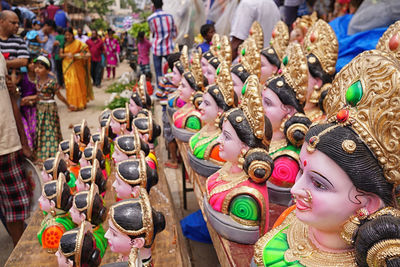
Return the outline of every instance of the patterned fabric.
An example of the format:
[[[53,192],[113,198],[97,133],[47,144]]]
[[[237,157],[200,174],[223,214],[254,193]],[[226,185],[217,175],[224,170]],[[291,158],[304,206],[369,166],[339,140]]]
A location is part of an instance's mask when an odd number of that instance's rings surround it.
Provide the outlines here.
[[[0,207],[2,212],[5,217],[7,222],[12,222],[24,220],[29,217],[30,187],[29,181],[24,175],[22,167],[23,158],[21,152],[15,152],[10,154],[0,156]]]
[[[32,150],[34,147],[34,143],[36,128],[36,106],[22,106],[20,109],[25,132],[27,138],[28,144]],[[25,73],[21,82],[21,90],[22,92],[21,97],[23,98],[27,96],[31,96],[36,94],[36,87],[35,83],[30,81],[27,73]]]
[[[29,53],[25,41],[21,38],[15,35],[11,35],[7,40],[1,40],[0,38],[0,50],[3,55],[8,55],[7,59],[12,60],[10,59],[21,58],[29,58]]]
[[[37,105],[37,117],[36,140],[35,144],[37,157],[43,160],[45,160],[50,157],[54,157],[58,149],[58,144],[63,140],[61,132],[60,123],[58,113],[57,106],[55,102],[47,102],[39,101]],[[38,95],[40,100],[47,99],[54,99],[54,96],[58,89],[58,86],[55,79],[50,79],[48,82],[42,85],[37,84]]]
[[[106,55],[107,67],[113,67],[117,66],[118,62],[118,58],[117,55],[120,51],[120,47],[118,41],[115,39],[106,38],[104,43],[105,47]]]
[[[174,22],[173,16],[167,13],[160,9],[158,9],[150,16],[149,16],[147,20],[152,34],[152,51],[154,55],[159,56],[165,56],[173,52],[174,46],[173,40],[177,35],[176,26]]]

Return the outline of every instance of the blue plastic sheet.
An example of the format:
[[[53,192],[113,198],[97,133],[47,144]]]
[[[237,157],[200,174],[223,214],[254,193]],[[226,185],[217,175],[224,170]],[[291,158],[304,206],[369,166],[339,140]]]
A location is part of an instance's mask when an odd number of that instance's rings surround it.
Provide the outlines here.
[[[330,26],[332,27],[335,32],[338,39],[339,44],[339,48],[338,59],[336,66],[336,71],[339,71],[356,56],[364,51],[368,50],[375,49],[377,43],[379,39],[387,28],[379,28],[363,32],[357,33],[353,35],[347,35],[348,25],[353,15],[345,15],[330,22]]]
[[[212,242],[211,238],[208,231],[206,223],[203,218],[203,216],[201,210],[199,210],[182,219],[180,222],[183,233],[185,237],[195,241],[211,244]]]

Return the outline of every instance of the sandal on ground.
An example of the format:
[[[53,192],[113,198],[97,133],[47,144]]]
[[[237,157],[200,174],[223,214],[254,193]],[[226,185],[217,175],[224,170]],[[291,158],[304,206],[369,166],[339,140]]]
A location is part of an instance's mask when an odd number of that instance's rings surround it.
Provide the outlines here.
[[[165,167],[173,169],[177,169],[178,167],[178,163],[174,163],[174,162],[167,161],[165,164]]]

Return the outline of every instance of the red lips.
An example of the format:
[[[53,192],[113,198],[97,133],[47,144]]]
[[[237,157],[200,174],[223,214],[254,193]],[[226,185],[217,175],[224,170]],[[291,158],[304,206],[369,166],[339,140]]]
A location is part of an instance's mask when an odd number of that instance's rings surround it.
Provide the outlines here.
[[[300,211],[304,211],[309,210],[312,208],[305,202],[301,200],[303,199],[297,198],[296,198],[296,208]]]

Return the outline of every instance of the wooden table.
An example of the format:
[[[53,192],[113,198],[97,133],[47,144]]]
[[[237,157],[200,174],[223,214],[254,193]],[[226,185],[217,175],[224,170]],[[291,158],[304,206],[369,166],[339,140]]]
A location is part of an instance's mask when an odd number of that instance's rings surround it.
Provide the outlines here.
[[[151,189],[150,196],[151,205],[154,209],[163,213],[166,220],[166,229],[157,235],[152,248],[152,254],[154,266],[164,266],[168,267],[175,266],[190,266],[189,256],[181,230],[176,216],[170,191],[163,171],[159,169],[159,181],[157,185]],[[40,224],[44,217],[43,213],[38,209],[32,216],[29,224],[19,242],[12,252],[5,265],[7,267],[21,267],[25,266],[44,267],[52,267],[57,266],[57,259],[55,255],[46,252],[39,244],[37,238],[37,233],[40,229]],[[105,203],[107,207],[111,206],[115,201],[115,193],[111,186],[115,177],[112,173],[108,179],[107,188],[107,193],[105,197]],[[117,261],[118,255],[112,252],[108,247],[102,260],[102,264],[112,263]],[[104,228],[108,229],[107,220],[104,224]]]
[[[250,266],[251,261],[254,252],[253,245],[245,245],[230,241],[218,234],[207,220],[204,210],[203,203],[203,198],[206,194],[206,177],[201,176],[192,169],[190,165],[187,153],[190,149],[188,144],[177,140],[178,147],[187,173],[188,173],[189,179],[192,182],[195,195],[202,212],[204,220],[207,222],[207,226],[220,263],[222,267],[229,266]],[[282,206],[273,204],[270,203],[270,212],[269,228],[271,228],[273,224],[279,216],[286,208]]]

